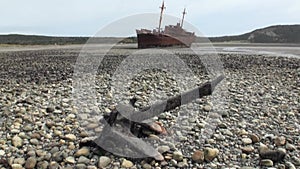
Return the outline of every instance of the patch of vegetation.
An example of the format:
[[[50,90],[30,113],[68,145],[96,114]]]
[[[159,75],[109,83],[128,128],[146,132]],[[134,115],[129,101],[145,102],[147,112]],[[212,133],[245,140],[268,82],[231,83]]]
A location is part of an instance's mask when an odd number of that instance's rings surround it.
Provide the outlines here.
[[[7,44],[26,45],[56,45],[77,44],[83,44],[90,38],[86,37],[53,37],[47,36],[27,35],[11,34],[9,35],[0,35],[0,44]]]
[[[233,36],[214,37],[208,38],[213,42],[228,42],[237,41],[241,42],[258,43],[300,43],[300,25],[275,25],[277,26],[272,26],[260,29],[255,30],[249,33],[246,33],[241,35]]]

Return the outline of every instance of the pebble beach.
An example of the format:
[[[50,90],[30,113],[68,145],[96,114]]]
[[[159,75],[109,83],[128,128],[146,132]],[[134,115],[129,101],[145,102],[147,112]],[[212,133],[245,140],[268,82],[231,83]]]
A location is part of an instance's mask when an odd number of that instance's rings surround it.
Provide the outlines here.
[[[203,97],[172,111],[161,114],[153,119],[161,124],[170,135],[166,137],[149,133],[148,139],[162,156],[163,160],[156,160],[150,157],[146,158],[134,158],[117,156],[96,146],[81,145],[81,141],[90,137],[84,129],[92,129],[97,132],[101,133],[102,128],[101,124],[97,124],[98,120],[90,119],[84,122],[79,120],[83,112],[90,113],[95,110],[99,116],[110,113],[114,109],[118,102],[128,102],[130,98],[136,97],[137,101],[134,106],[138,109],[152,104],[153,101],[173,96],[189,88],[190,77],[186,77],[183,82],[176,80],[165,71],[155,70],[142,71],[131,81],[122,97],[117,96],[116,92],[112,92],[110,87],[114,81],[112,75],[118,66],[127,55],[119,51],[113,52],[107,56],[99,66],[95,80],[96,88],[97,104],[84,107],[79,106],[73,99],[74,83],[73,79],[74,67],[81,48],[62,48],[9,51],[0,51],[0,168],[26,169],[39,168],[45,169],[68,168],[88,169],[107,168],[133,168],[154,169],[167,168],[171,169],[182,168],[229,168],[244,169],[267,168],[293,169],[300,168],[300,59],[293,57],[275,56],[262,54],[226,53],[219,53],[218,57],[222,63],[225,79],[220,86],[224,85],[226,90],[218,96],[218,88],[215,95]],[[201,84],[210,79],[198,58],[191,54],[181,53],[178,49],[177,54],[189,67],[197,79],[194,84]],[[222,102],[220,109],[215,97],[221,98]],[[187,83],[186,88],[181,88],[179,83]]]

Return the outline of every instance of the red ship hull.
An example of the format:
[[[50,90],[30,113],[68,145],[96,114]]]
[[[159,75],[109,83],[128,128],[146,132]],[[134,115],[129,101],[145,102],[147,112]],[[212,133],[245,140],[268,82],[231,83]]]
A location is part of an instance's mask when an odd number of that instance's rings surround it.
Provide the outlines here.
[[[159,33],[155,34],[151,33],[139,33],[141,34],[137,34],[138,46],[138,48],[145,48],[162,47],[177,46],[186,47],[190,47],[193,42],[195,41],[195,37],[193,36],[180,36],[174,37],[170,35]]]

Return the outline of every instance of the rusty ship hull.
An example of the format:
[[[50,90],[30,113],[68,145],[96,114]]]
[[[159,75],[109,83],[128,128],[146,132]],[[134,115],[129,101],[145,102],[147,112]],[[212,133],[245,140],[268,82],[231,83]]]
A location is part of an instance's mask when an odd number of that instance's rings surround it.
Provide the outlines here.
[[[195,36],[174,36],[166,34],[160,33],[155,34],[153,33],[139,33],[137,34],[138,48],[145,48],[164,47],[176,46],[183,47],[190,47],[191,45],[195,40]]]

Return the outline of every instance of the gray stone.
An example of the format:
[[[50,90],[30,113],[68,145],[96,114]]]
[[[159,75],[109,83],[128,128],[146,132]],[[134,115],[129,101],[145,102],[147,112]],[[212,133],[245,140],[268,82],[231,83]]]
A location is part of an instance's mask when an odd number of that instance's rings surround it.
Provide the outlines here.
[[[16,134],[20,133],[20,130],[19,129],[13,129],[10,131],[12,134]]]
[[[37,156],[42,157],[46,155],[48,153],[43,150],[36,150],[36,152]]]
[[[58,147],[53,147],[50,151],[51,155],[52,154],[56,153],[60,151]]]
[[[292,159],[292,163],[296,166],[300,166],[300,158],[296,157],[297,156],[292,156],[291,161]]]
[[[133,163],[131,161],[124,159],[122,162],[121,167],[128,168],[129,168],[133,167]]]
[[[171,159],[170,162],[173,166],[177,166],[177,161],[175,159]]]
[[[50,160],[52,156],[52,154],[51,153],[47,153],[43,156],[44,160],[46,160],[50,161]]]
[[[33,129],[34,128],[30,125],[26,125],[23,129],[25,131],[32,131]]]
[[[16,135],[12,138],[12,142],[13,146],[17,147],[21,147],[23,144],[23,140],[18,136]]]
[[[53,160],[57,161],[58,162],[64,161],[63,160],[64,158],[62,152],[57,152],[53,154],[52,155]]]
[[[65,159],[67,163],[74,164],[75,162],[75,161],[74,157],[70,156]]]
[[[170,147],[168,146],[160,146],[156,149],[158,149],[158,152],[162,154],[169,151],[170,149]]]
[[[212,110],[212,107],[209,105],[205,105],[203,108],[204,111],[208,112]]]
[[[286,169],[286,166],[283,164],[278,164],[277,167],[277,169]]]
[[[296,169],[296,168],[294,164],[290,162],[287,162],[285,163],[288,168],[289,169]]]
[[[51,163],[50,161],[49,167],[48,165],[49,169],[57,169],[62,167],[57,163],[58,162],[53,161]]]
[[[78,164],[74,167],[77,169],[86,169],[88,167],[84,164]]]
[[[89,159],[84,156],[80,156],[77,162],[79,163],[88,164],[89,164],[90,160],[91,159]]]
[[[111,159],[110,158],[105,156],[101,156],[99,159],[98,166],[99,168],[103,168],[108,166],[111,162]]]
[[[31,150],[27,152],[27,155],[31,157],[35,157],[36,156],[36,152],[33,150]]]
[[[30,143],[34,145],[38,145],[39,143],[40,142],[36,139],[30,139]]]
[[[221,134],[214,134],[214,138],[215,137],[217,141],[224,141],[226,139],[225,136],[224,136]]]
[[[25,159],[23,158],[15,158],[13,163],[16,164],[20,164],[21,165],[25,164]]]
[[[22,165],[18,164],[12,164],[11,167],[13,169],[23,169]]]
[[[46,125],[49,129],[50,128],[56,124],[52,121],[46,121]]]
[[[43,169],[47,169],[49,164],[47,161],[41,161],[37,163],[37,168]],[[58,166],[58,165],[56,162],[57,166]]]
[[[61,114],[62,112],[63,111],[57,109],[52,112],[55,114]]]
[[[261,160],[260,164],[263,166],[272,167],[273,165],[273,161],[269,159],[265,159]]]
[[[177,167],[182,168],[187,168],[188,166],[188,164],[184,162],[179,162],[178,164],[177,162]]]
[[[74,141],[76,140],[76,136],[73,134],[67,134],[66,136],[65,134],[65,139],[69,140]]]
[[[143,169],[152,169],[152,166],[150,164],[146,163],[142,165]]]
[[[249,138],[242,138],[242,141],[244,145],[247,145],[252,144],[252,140]]]
[[[290,151],[293,151],[297,149],[295,146],[289,143],[286,143],[286,149]]]
[[[183,154],[181,152],[177,151],[176,150],[173,154],[173,159],[177,161],[178,161],[178,162],[183,160]]]
[[[37,161],[35,157],[30,157],[26,160],[25,167],[27,169],[31,169],[35,168],[35,167],[37,163]]]
[[[95,166],[89,165],[91,166],[87,166],[87,169],[97,169],[97,167]]]

